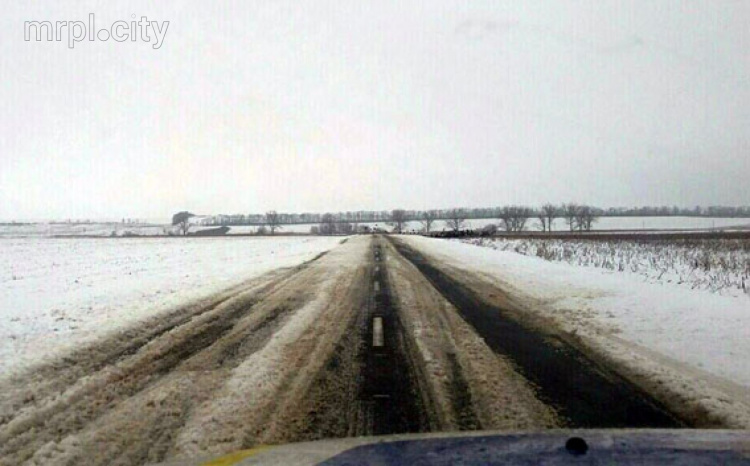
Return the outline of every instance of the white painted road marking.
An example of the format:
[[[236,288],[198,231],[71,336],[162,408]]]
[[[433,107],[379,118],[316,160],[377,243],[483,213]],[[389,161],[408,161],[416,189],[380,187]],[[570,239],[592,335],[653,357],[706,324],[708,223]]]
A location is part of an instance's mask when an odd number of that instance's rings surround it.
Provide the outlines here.
[[[374,284],[374,289],[376,292],[380,290],[380,286],[379,281],[375,281]]]
[[[373,317],[373,347],[380,347],[384,346],[384,341],[383,328],[382,317]]]

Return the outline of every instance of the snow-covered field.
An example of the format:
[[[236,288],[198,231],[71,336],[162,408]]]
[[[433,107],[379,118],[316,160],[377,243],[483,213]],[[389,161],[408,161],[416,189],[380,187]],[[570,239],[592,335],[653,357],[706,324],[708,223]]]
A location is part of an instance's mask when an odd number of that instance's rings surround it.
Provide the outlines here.
[[[91,223],[49,223],[39,222],[13,225],[7,224],[0,224],[0,238],[44,237],[63,236],[93,236],[104,237],[114,235],[119,236],[130,233],[142,235],[160,235],[165,234],[165,228],[172,228],[166,225],[154,224],[127,224],[111,222]]]
[[[243,237],[239,238],[151,238],[91,239],[11,238],[0,239],[0,373],[4,374],[58,353],[62,348],[80,344],[122,326],[153,315],[190,300],[201,298],[245,280],[277,268],[297,265],[338,244],[341,237]]]
[[[405,237],[407,241],[436,258],[489,276],[520,296],[525,296],[531,307],[557,320],[569,331],[606,338],[622,340],[634,348],[643,348],[692,368],[741,386],[746,398],[750,392],[750,300],[745,296],[727,296],[668,283],[647,283],[639,276],[552,262],[536,257],[475,246],[461,242],[420,237]],[[620,348],[621,356],[626,359],[636,357]]]
[[[45,237],[78,236],[85,236],[102,237],[135,235],[140,236],[167,236],[170,232],[174,233],[176,229],[172,225],[165,223],[132,224],[113,222],[89,223],[41,223],[33,223],[12,225],[6,224],[0,224],[0,238]],[[288,225],[280,229],[279,233],[309,233],[311,225]],[[245,234],[256,234],[258,227],[254,226],[231,226],[228,235]],[[193,232],[216,227],[195,225],[189,230]]]
[[[680,229],[695,230],[743,227],[750,227],[750,219],[744,218],[715,218],[693,217],[600,217],[593,227],[596,230],[624,230],[653,229],[657,230],[664,229]],[[565,229],[566,226],[563,220],[558,219],[555,223],[556,229]]]
[[[295,233],[296,234],[309,234],[312,224],[297,224],[293,225],[284,225],[277,231],[281,234]],[[239,226],[230,226],[229,235],[246,234],[256,234],[259,226],[241,225]],[[197,231],[206,228],[217,228],[212,226],[206,227],[201,226],[194,229]]]
[[[470,238],[462,241],[470,244],[542,258],[549,261],[564,262],[572,265],[599,268],[607,271],[633,275],[651,283],[674,284],[693,289],[706,290],[726,295],[750,297],[750,241],[735,239],[657,240],[649,241],[613,240],[606,241],[573,239],[569,240],[532,238],[516,239],[490,238]]]
[[[0,224],[0,238],[7,237],[89,236],[158,235],[165,235],[174,229],[171,225],[159,222],[136,224],[112,222],[88,223],[49,223],[39,222],[18,225]],[[697,230],[720,229],[750,229],[750,219],[738,218],[667,217],[602,217],[593,226],[593,230]],[[310,233],[311,228],[317,224],[284,225],[278,232],[283,233]],[[487,225],[500,223],[499,219],[474,219],[466,221],[465,229],[480,229]],[[231,226],[228,235],[245,234],[254,234],[258,231],[258,226]],[[423,228],[421,222],[414,221],[405,223],[404,232],[420,232]],[[436,221],[432,227],[433,231],[449,230],[444,221]],[[391,230],[387,222],[367,223],[368,226]],[[526,230],[533,231],[538,230],[536,219],[529,219]],[[558,218],[554,225],[555,230],[567,230],[563,220]],[[207,228],[215,228],[196,225],[190,231],[196,231]]]

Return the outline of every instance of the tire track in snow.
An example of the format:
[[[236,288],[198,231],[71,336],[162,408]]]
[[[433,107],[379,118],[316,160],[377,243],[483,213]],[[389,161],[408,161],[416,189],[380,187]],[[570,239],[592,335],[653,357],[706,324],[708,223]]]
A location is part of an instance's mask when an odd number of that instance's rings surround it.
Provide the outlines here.
[[[517,373],[509,360],[496,354],[460,315],[457,309],[440,294],[417,268],[397,251],[390,242],[386,242],[389,253],[387,265],[388,275],[393,288],[393,299],[400,311],[404,327],[414,340],[414,357],[420,361],[417,365],[424,388],[432,400],[431,413],[435,423],[433,430],[446,431],[487,429],[501,429],[520,430],[559,427],[560,423],[553,411],[536,397],[533,387]]]
[[[536,386],[540,398],[553,407],[572,427],[680,427],[684,424],[657,401],[610,370],[599,366],[575,348],[560,340],[527,327],[510,317],[507,311],[485,302],[467,287],[424,258],[420,253],[398,241],[392,241],[397,250],[426,276],[436,289],[440,291],[458,310],[463,317],[487,342],[492,349],[512,360],[520,373]]]
[[[125,463],[159,461],[169,454],[175,433],[186,422],[195,404],[209,398],[242,360],[264,346],[284,320],[310,298],[308,289],[318,283],[309,271],[314,261],[292,269],[258,279],[188,310],[187,315],[172,312],[160,321],[152,321],[42,367],[4,383],[10,394],[3,397],[3,423],[0,429],[0,457],[14,464],[26,461],[37,463],[85,461],[90,464],[106,464],[118,458]]]

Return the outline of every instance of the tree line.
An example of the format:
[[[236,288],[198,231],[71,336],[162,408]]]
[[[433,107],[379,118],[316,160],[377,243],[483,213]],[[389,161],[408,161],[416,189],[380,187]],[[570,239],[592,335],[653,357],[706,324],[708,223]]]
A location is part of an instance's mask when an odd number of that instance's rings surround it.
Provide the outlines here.
[[[395,209],[388,211],[354,211],[331,213],[280,213],[274,210],[262,214],[205,216],[199,223],[205,226],[236,226],[243,225],[258,226],[260,233],[274,234],[286,225],[303,224],[313,224],[310,231],[315,234],[347,234],[372,231],[377,229],[384,230],[379,224],[391,227],[394,233],[403,233],[408,222],[420,222],[422,232],[431,233],[438,221],[443,221],[448,231],[457,232],[464,230],[469,219],[496,219],[499,223],[485,227],[489,234],[498,229],[508,232],[520,232],[532,228],[530,221],[537,220],[533,227],[542,231],[554,231],[557,220],[563,220],[564,228],[570,231],[590,231],[593,225],[600,217],[657,216],[730,217],[750,217],[750,206],[738,207],[715,206],[686,208],[670,207],[601,208],[589,205],[572,203],[558,204],[548,203],[538,207],[520,206],[516,205],[491,208],[465,208],[418,210]],[[187,235],[194,213],[181,212],[173,216],[172,224],[178,227],[179,234]]]
[[[711,206],[705,207],[697,206],[690,208],[671,206],[622,207],[601,208],[587,205],[594,217],[620,217],[679,216],[702,217],[750,217],[750,206],[731,207],[727,206]],[[356,211],[317,213],[279,213],[273,210],[274,223],[278,225],[309,224],[320,224],[329,222],[358,224],[363,223],[384,223],[392,221],[393,210],[369,211]],[[244,225],[255,226],[268,225],[268,212],[264,214],[251,214],[217,215],[207,216],[202,219],[201,224],[209,226],[237,226]],[[454,209],[413,210],[395,209],[403,212],[404,221],[423,221],[426,211],[437,220],[449,221]],[[492,208],[463,208],[467,219],[492,219],[499,218],[498,212],[507,207],[496,207]],[[523,207],[531,210],[529,217],[538,217],[539,211],[544,210],[544,205],[538,208]]]
[[[560,205],[546,204],[538,209],[522,206],[507,206],[494,209],[491,217],[486,216],[481,218],[490,218],[499,220],[498,225],[488,225],[482,229],[487,233],[495,233],[499,227],[507,232],[516,232],[525,231],[529,225],[529,220],[535,218],[539,220],[538,227],[543,231],[553,231],[556,220],[563,219],[569,231],[589,231],[598,218],[594,207],[569,203]],[[455,208],[444,210],[433,210],[419,211],[416,215],[412,212],[402,209],[394,209],[386,216],[381,217],[394,234],[404,233],[408,223],[418,221],[421,227],[420,232],[428,234],[432,232],[437,221],[443,221],[448,230],[456,234],[467,229],[467,220],[473,219],[471,209]],[[339,234],[366,233],[384,229],[365,224],[352,223],[340,220],[332,213],[322,214],[320,223],[311,227],[311,233],[324,235]]]
[[[529,226],[530,219],[538,219],[537,227],[542,231],[553,231],[556,219],[563,219],[569,231],[590,231],[598,217],[596,208],[586,205],[571,203],[556,205],[547,203],[539,208],[533,208],[525,206],[507,206],[496,208],[492,217],[500,222],[496,225],[489,225],[484,228],[489,233],[494,233],[498,228],[508,232],[518,232],[525,231]],[[441,215],[436,210],[424,211],[419,219],[423,232],[430,233],[436,220],[443,220],[448,229],[456,233],[464,229],[468,219],[473,218],[469,209],[451,209]],[[390,223],[394,228],[394,232],[400,233],[405,222],[405,210],[394,210],[392,214],[393,219]]]

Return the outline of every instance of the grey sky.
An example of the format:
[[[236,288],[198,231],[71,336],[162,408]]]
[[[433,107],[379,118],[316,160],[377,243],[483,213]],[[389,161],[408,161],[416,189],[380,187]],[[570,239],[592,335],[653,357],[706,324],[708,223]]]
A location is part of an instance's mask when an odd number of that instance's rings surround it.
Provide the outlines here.
[[[165,217],[182,208],[201,213],[230,213],[442,207],[574,201],[604,205],[669,204],[750,204],[750,1],[471,1],[281,1],[219,2],[7,2],[0,23],[0,96],[0,219],[27,218]],[[84,20],[94,12],[99,27],[135,16],[171,22],[160,50],[140,42],[82,42],[71,51],[64,43],[24,42],[24,20]]]

